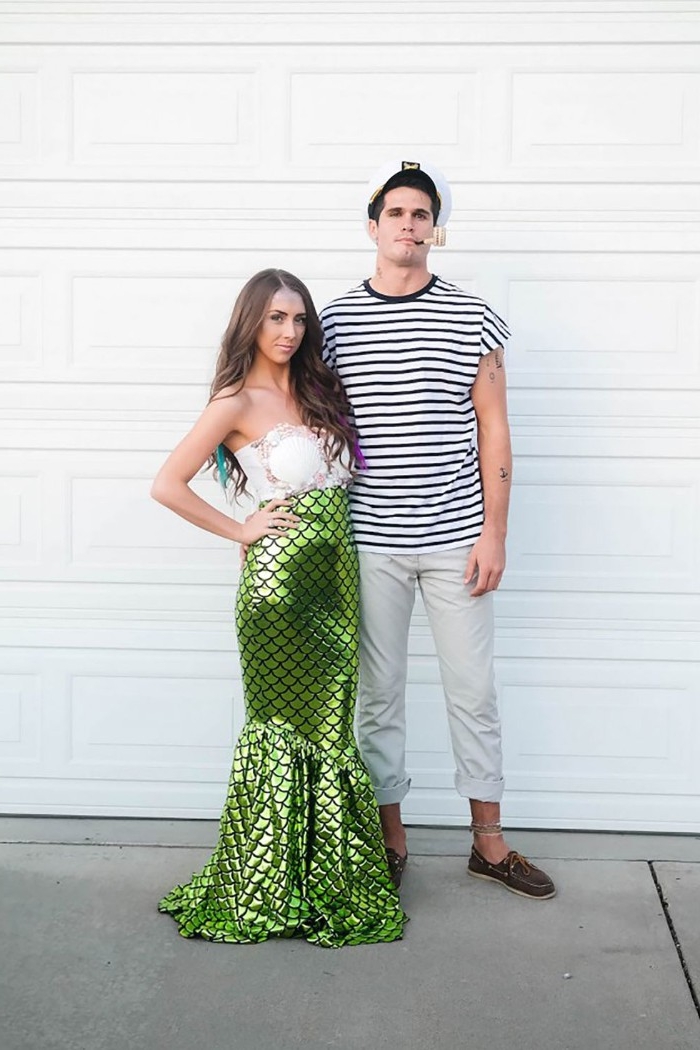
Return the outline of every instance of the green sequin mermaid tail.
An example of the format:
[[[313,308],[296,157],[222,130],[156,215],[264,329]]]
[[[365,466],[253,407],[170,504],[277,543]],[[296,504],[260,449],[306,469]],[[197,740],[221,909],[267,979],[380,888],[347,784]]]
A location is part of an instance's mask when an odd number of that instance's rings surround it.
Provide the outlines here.
[[[230,942],[260,942],[272,936],[300,936],[325,948],[400,939],[405,918],[389,875],[373,789],[358,752],[352,729],[358,666],[358,572],[345,489],[331,488],[294,497],[293,506],[302,523],[283,537],[267,537],[250,548],[237,595],[236,620],[246,705],[246,723],[237,742],[217,847],[206,865],[186,886],[178,886],[158,904],[178,922],[182,936]]]

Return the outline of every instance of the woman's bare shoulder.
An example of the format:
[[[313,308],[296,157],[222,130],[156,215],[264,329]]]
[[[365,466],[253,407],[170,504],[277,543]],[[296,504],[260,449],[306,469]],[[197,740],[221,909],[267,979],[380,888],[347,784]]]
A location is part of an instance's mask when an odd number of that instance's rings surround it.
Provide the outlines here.
[[[209,405],[219,413],[223,413],[238,418],[250,408],[250,398],[248,392],[239,384],[223,388],[210,398]]]
[[[247,398],[247,392],[242,382],[221,388],[210,399],[210,403],[221,401],[231,401],[235,399],[240,402]]]

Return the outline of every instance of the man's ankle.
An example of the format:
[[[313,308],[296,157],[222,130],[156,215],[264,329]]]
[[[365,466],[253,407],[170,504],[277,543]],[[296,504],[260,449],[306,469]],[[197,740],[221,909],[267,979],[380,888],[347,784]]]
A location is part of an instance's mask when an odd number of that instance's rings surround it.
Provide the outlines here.
[[[500,863],[507,855],[509,851],[503,835],[480,835],[474,832],[473,839],[475,848],[484,859],[491,863],[496,864]]]
[[[401,856],[406,856],[407,852],[406,843],[406,832],[401,820],[400,803],[383,805],[379,807],[380,818],[385,846],[392,849]]]

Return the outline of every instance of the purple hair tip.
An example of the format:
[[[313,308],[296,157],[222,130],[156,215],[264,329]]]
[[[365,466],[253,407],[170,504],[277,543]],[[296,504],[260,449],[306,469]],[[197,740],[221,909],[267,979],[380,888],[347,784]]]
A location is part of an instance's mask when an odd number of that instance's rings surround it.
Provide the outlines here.
[[[359,469],[363,470],[367,470],[367,462],[362,452],[358,442],[355,442],[354,449],[354,456]]]

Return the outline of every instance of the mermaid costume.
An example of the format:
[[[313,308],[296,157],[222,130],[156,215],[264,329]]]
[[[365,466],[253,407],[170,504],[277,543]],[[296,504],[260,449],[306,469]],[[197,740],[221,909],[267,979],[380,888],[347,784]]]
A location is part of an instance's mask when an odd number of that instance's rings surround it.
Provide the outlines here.
[[[161,900],[158,909],[173,916],[183,937],[199,936],[216,942],[259,942],[274,936],[299,937],[328,948],[400,939],[405,918],[389,874],[373,788],[353,736],[353,721],[358,669],[358,570],[347,496],[350,473],[340,459],[327,463],[321,438],[307,427],[281,424],[235,453],[261,503],[273,498],[288,498],[301,523],[280,537],[267,536],[249,547],[237,594],[236,621],[247,719],[237,742],[217,847],[202,870]]]

